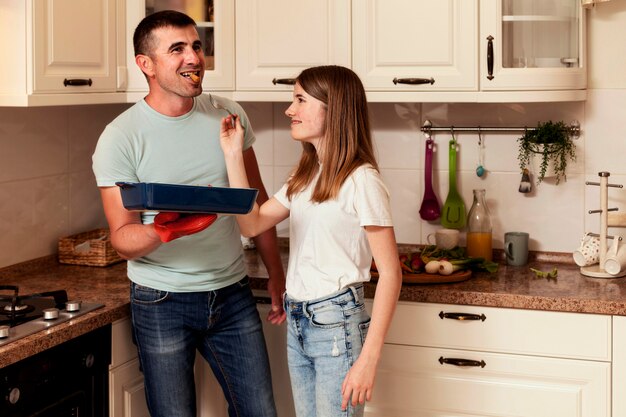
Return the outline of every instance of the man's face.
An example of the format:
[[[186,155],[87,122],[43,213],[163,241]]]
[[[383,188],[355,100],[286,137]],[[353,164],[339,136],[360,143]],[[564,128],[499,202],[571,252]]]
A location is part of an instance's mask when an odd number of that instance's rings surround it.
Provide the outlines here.
[[[153,31],[154,47],[149,57],[151,62],[150,68],[144,69],[149,79],[151,93],[170,95],[186,98],[195,97],[202,93],[202,80],[204,75],[205,61],[201,42],[195,27],[189,26],[184,28],[166,27]]]

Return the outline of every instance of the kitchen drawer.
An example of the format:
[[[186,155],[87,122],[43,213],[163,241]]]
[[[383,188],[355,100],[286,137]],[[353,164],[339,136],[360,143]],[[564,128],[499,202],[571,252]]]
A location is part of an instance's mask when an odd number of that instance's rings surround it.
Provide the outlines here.
[[[385,345],[378,368],[376,384],[371,401],[366,404],[365,417],[417,417],[488,416],[543,417],[610,417],[610,363],[569,359],[551,358],[394,345]],[[459,366],[442,363],[443,358],[458,358],[476,361],[481,364],[477,366]]]
[[[112,326],[112,355],[110,368],[114,368],[131,360],[138,356],[136,345],[132,342],[131,324],[130,319],[125,318],[114,322]]]
[[[470,306],[404,302],[399,302],[385,342],[395,344],[438,347],[543,356],[585,359],[607,361],[611,360],[611,316],[598,315]],[[451,318],[455,313],[460,313],[463,320]],[[469,321],[467,317],[478,318]]]

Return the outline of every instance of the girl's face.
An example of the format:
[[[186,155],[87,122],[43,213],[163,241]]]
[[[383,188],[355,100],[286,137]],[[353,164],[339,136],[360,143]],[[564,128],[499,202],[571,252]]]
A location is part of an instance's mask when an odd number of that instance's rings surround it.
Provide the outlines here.
[[[294,140],[310,143],[319,151],[318,145],[324,136],[325,130],[326,107],[324,103],[305,92],[297,82],[294,87],[293,99],[292,103],[284,113],[291,118],[291,135]]]

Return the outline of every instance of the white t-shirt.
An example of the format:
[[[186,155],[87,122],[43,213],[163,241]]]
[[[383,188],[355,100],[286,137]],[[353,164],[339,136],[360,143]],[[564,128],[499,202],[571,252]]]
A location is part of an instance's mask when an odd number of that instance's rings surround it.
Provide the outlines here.
[[[317,177],[306,190],[293,196],[290,202],[286,196],[287,184],[273,196],[290,211],[290,252],[286,282],[286,293],[294,299],[303,301],[317,299],[334,293],[356,283],[369,281],[372,256],[364,226],[393,226],[391,214],[389,193],[379,174],[370,164],[357,168],[342,186],[337,199],[319,203],[311,203],[311,196]]]

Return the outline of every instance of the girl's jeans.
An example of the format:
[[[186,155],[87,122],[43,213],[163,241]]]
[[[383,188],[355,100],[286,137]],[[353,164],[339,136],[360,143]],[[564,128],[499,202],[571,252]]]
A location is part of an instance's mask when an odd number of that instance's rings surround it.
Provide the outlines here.
[[[364,405],[359,405],[355,408],[350,404],[346,410],[341,410],[342,397],[341,386],[348,371],[360,354],[371,319],[365,309],[362,284],[321,299],[301,302],[295,301],[285,294],[285,309],[287,313],[288,333],[287,339],[289,368],[296,413],[298,417],[332,417],[363,416]]]
[[[239,282],[215,291],[188,293],[176,293],[156,290],[131,283],[131,308],[134,337],[137,343],[140,361],[145,378],[145,393],[151,417],[196,417],[196,401],[193,366],[197,349],[207,361],[222,388],[229,405],[229,416],[246,417],[252,416],[276,417],[268,357],[260,318],[246,277]]]

